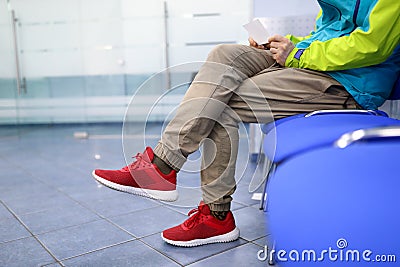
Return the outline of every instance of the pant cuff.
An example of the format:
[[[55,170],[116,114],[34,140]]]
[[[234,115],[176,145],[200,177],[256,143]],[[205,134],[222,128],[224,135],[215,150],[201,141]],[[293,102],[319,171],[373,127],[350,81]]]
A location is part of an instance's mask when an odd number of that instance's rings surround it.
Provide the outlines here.
[[[186,158],[180,153],[176,151],[172,151],[168,149],[165,145],[160,142],[156,145],[156,146],[153,151],[155,155],[161,159],[176,171],[179,171],[182,167],[185,162],[186,162]]]
[[[221,204],[213,203],[209,203],[208,205],[211,211],[230,211],[231,204],[230,202],[228,203]]]

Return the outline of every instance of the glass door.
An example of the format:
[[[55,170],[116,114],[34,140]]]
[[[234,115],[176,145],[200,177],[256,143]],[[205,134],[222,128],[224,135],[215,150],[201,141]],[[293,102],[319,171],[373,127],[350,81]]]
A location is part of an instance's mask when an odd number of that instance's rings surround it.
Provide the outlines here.
[[[13,108],[14,116],[4,114],[0,124],[12,123],[27,124],[48,124],[79,123],[84,126],[88,123],[97,122],[122,122],[128,99],[127,92],[133,91],[136,84],[143,79],[141,73],[147,66],[143,63],[148,53],[138,50],[135,41],[145,39],[139,37],[134,30],[144,26],[133,18],[140,15],[135,13],[138,4],[132,1],[116,0],[97,1],[79,0],[55,0],[50,1],[32,0],[28,1],[10,0],[1,0],[0,19],[5,30],[1,32],[1,46],[6,46],[1,51],[1,59],[7,58],[7,69],[1,73],[2,83],[0,97],[7,100],[8,108]],[[136,70],[135,75],[127,75],[132,69]],[[6,68],[3,64],[0,68]]]
[[[79,46],[80,31],[79,26],[79,1],[73,1],[69,4],[62,1],[26,1],[8,0],[8,16],[11,17],[12,40],[14,51],[14,71],[16,78],[17,96],[15,97],[17,104],[17,119],[19,124],[48,124],[73,122],[74,123],[85,122],[86,115],[85,113],[84,82],[80,71],[83,65],[81,50]]]
[[[15,22],[7,0],[0,0],[0,57],[2,60],[2,64],[0,64],[0,136],[13,135],[12,131],[16,128],[4,126],[7,125],[17,125],[19,122],[19,107],[18,109],[19,99],[18,95],[21,93],[21,81],[18,77],[18,69],[16,49]]]

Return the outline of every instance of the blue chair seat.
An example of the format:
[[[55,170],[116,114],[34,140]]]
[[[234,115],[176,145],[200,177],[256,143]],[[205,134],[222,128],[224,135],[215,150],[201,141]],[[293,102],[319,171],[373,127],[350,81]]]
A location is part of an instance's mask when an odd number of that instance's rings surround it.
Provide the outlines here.
[[[389,126],[392,125],[400,125],[400,120],[386,117],[369,115],[353,114],[340,115],[334,114],[327,114],[308,117],[303,117],[300,119],[291,119],[277,125],[274,131],[269,131],[264,140],[264,152],[269,159],[276,163],[278,163],[297,154],[320,147],[331,145],[338,137],[347,132],[365,128]]]
[[[371,259],[377,255],[390,255],[397,254],[400,249],[400,205],[400,196],[399,192],[400,184],[400,169],[398,158],[400,154],[400,137],[383,139],[372,135],[372,141],[357,142],[342,148],[332,146],[315,149],[297,155],[283,162],[276,170],[268,185],[268,209],[267,218],[271,235],[275,242],[275,251],[284,250],[288,253],[293,250],[301,252],[305,250],[314,250],[319,258],[324,249],[342,250],[345,256],[348,250],[359,250],[361,261],[331,261],[326,253],[323,261],[314,262],[310,261],[278,261],[279,266],[294,266],[298,267],[307,266],[367,266],[369,262],[363,261],[361,253],[366,250],[372,251]],[[385,262],[376,266],[398,266],[396,262]],[[363,136],[353,133],[349,136]],[[400,126],[396,130],[400,135]]]

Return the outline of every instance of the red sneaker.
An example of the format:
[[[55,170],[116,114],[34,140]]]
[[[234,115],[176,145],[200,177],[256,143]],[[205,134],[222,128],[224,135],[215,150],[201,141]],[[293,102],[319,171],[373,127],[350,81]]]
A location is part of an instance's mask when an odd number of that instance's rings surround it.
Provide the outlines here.
[[[211,215],[209,207],[202,201],[197,209],[191,210],[188,215],[191,216],[186,221],[179,225],[163,231],[161,235],[164,241],[172,245],[188,247],[197,246],[211,243],[226,242],[230,242],[238,239],[240,233],[238,228],[236,227],[234,218],[232,212],[228,213],[224,221],[220,221]]]
[[[153,150],[149,147],[147,147],[143,154],[139,153],[135,156],[137,160],[129,165],[119,170],[95,170],[91,173],[95,179],[102,184],[113,189],[150,198],[167,201],[174,201],[179,197],[176,188],[176,171],[172,170],[169,174],[163,174],[156,165],[152,164],[154,156]]]

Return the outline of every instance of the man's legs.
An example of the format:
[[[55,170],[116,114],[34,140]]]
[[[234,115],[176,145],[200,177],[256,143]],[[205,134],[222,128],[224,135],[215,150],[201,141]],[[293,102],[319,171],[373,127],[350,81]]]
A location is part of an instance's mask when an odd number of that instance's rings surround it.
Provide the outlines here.
[[[234,240],[238,237],[239,233],[234,223],[232,214],[229,210],[231,197],[235,189],[235,171],[238,143],[237,125],[240,119],[245,122],[267,123],[273,119],[320,109],[330,109],[357,108],[357,104],[341,85],[327,75],[319,72],[304,70],[297,70],[281,68],[273,68],[265,70],[250,78],[245,79],[237,89],[231,94],[228,104],[221,105],[222,112],[213,125],[207,138],[211,139],[216,149],[215,154],[211,153],[213,146],[205,145],[203,153],[203,164],[201,173],[203,200],[209,205],[200,205],[199,209],[195,216],[190,218],[182,224],[163,231],[162,238],[167,242],[175,245],[188,246],[217,242],[226,242]],[[210,225],[218,225],[222,225],[220,234],[216,235],[211,234],[219,227],[210,230]],[[209,99],[208,100],[218,107],[220,102]],[[194,131],[191,135],[197,135]],[[197,238],[188,238],[193,236]],[[216,241],[212,238],[218,238]]]

